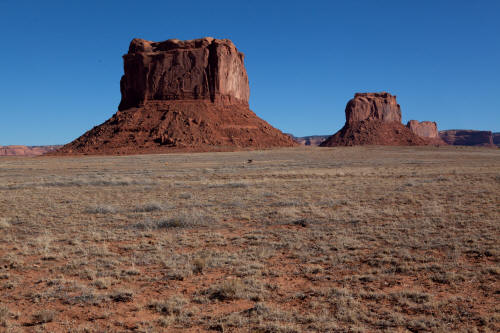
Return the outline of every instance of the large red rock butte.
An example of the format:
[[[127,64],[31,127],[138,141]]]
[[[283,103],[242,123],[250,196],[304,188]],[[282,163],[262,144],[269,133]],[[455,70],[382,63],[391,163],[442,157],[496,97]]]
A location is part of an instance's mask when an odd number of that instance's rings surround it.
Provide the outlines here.
[[[401,123],[401,109],[394,96],[386,92],[379,93],[356,93],[353,99],[348,102],[345,110],[346,120],[345,124],[343,128],[323,142],[320,146],[342,146],[365,145],[425,145],[432,144],[431,140],[418,135]]]
[[[230,151],[240,149],[248,149],[295,146],[297,144],[291,137],[272,127],[249,109],[249,85],[244,63],[244,55],[236,49],[235,45],[228,39],[204,38],[184,41],[173,39],[161,42],[153,42],[140,39],[132,40],[128,53],[124,55],[124,74],[120,83],[122,98],[117,111],[111,118],[55,152],[55,154],[119,154],[156,153],[180,151]]]

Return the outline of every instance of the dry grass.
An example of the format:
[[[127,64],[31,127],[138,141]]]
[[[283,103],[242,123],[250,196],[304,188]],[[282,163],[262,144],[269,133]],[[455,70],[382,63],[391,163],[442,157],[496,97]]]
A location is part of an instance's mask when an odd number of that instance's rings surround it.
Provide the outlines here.
[[[500,231],[500,154],[499,150],[470,148],[351,147],[347,148],[300,148],[249,152],[107,157],[56,158],[0,158],[0,331],[19,332],[162,332],[166,331],[307,332],[437,331],[492,332],[500,331]]]

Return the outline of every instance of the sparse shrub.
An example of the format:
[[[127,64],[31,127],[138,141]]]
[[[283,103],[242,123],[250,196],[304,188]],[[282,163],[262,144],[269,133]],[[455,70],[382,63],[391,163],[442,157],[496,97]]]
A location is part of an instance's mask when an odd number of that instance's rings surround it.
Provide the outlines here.
[[[121,291],[116,291],[110,295],[109,296],[113,301],[118,302],[127,302],[132,301],[133,297],[133,292],[124,290],[119,290]]]
[[[220,284],[209,289],[205,292],[208,294],[209,299],[214,300],[221,300],[219,301],[232,300],[240,298],[243,291],[244,287],[241,280],[235,279],[231,279],[225,281]]]
[[[179,195],[179,198],[182,199],[191,199],[192,197],[193,196],[189,193],[183,193]]]
[[[147,212],[162,211],[165,209],[163,205],[157,202],[152,202],[146,204],[137,206],[134,208],[134,212]]]
[[[41,324],[51,322],[54,320],[55,315],[55,311],[51,310],[42,310],[32,315],[32,324],[36,325],[37,324]]]
[[[8,220],[6,220],[8,219],[3,217],[1,218],[0,219],[0,231],[1,229],[5,229],[11,226],[10,225],[10,224]]]
[[[193,268],[193,273],[196,274],[201,274],[206,266],[206,260],[201,258],[198,258],[194,260],[192,264]]]
[[[0,327],[7,327],[7,321],[9,313],[9,309],[7,307],[3,306],[0,305]]]
[[[185,298],[179,295],[175,295],[170,297],[164,301],[153,301],[148,304],[149,309],[166,316],[176,315],[176,316],[180,315],[184,307],[188,303]]]
[[[206,225],[213,221],[212,217],[197,213],[190,212],[188,213],[182,213],[176,216],[169,218],[157,220],[146,220],[135,224],[134,226],[136,229],[145,230],[168,229],[173,228],[187,228]]]
[[[111,214],[116,213],[117,209],[114,207],[110,205],[106,205],[98,204],[100,205],[95,205],[91,207],[88,207],[85,211],[85,213],[92,214]]]

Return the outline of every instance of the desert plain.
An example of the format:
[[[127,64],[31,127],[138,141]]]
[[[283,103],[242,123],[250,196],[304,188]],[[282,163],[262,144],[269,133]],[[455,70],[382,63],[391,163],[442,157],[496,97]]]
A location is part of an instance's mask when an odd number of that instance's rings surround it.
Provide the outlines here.
[[[500,331],[500,150],[472,147],[392,147],[362,146],[329,148],[305,147],[239,152],[118,156],[48,157],[0,157],[0,332],[270,332],[496,332]]]

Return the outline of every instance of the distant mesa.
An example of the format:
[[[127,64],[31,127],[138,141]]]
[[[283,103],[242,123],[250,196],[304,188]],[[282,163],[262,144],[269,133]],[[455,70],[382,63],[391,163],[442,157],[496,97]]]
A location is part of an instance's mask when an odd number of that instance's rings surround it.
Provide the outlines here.
[[[400,105],[396,102],[396,97],[386,92],[378,93],[356,93],[354,97],[347,103],[345,111],[346,121],[343,128],[323,142],[320,146],[342,146],[365,145],[391,145],[404,146],[425,145],[434,144],[434,140],[430,136],[435,135],[431,126],[426,122],[405,126],[401,122],[402,117]]]
[[[296,137],[291,134],[287,134],[291,136],[292,136],[293,139],[301,145],[306,146],[318,146],[330,136],[328,135],[315,135],[299,137]]]
[[[38,146],[13,145],[12,145],[6,146],[0,146],[0,156],[36,156],[44,154],[55,150],[61,147],[60,145]]]
[[[124,55],[124,74],[121,79],[120,86],[122,98],[117,111],[109,120],[87,132],[79,138],[57,150],[54,154],[126,154],[183,151],[229,151],[239,149],[248,149],[296,146],[297,142],[258,117],[249,108],[249,85],[244,63],[244,55],[236,49],[235,45],[228,39],[217,39],[207,38],[183,41],[172,39],[161,42],[153,42],[140,39],[132,39],[128,53]]]
[[[468,130],[445,130],[439,132],[440,138],[450,145],[472,146],[495,147],[499,145],[499,140],[498,136],[495,143],[495,135],[490,131]]]

